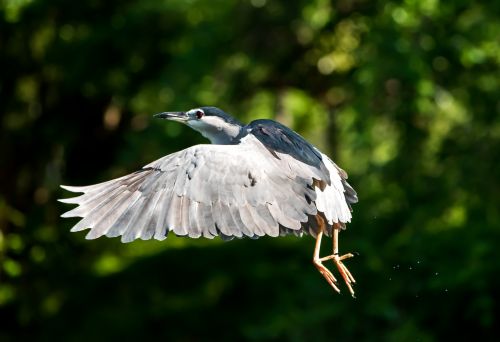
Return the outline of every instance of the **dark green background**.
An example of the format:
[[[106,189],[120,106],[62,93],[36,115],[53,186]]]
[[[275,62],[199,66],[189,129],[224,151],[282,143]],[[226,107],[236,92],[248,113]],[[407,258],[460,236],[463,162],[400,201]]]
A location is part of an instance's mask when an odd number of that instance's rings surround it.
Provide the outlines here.
[[[500,1],[442,1],[436,0],[374,1],[178,0],[78,1],[4,0],[0,5],[0,341],[54,341],[137,340],[200,341],[204,340],[391,341],[499,340],[500,256],[499,169],[500,151]],[[358,281],[356,299],[352,299],[342,285],[343,295],[336,295],[311,264],[314,241],[309,237],[231,241],[182,239],[171,236],[165,242],[149,241],[122,245],[118,239],[84,240],[84,233],[72,234],[68,231],[76,220],[58,218],[69,207],[55,201],[66,195],[58,184],[87,185],[129,173],[162,156],[205,140],[180,124],[151,119],[155,112],[190,109],[200,105],[217,105],[244,121],[265,117],[277,119],[293,128],[333,157],[349,174],[361,200],[354,208],[354,220],[341,235],[341,252],[358,251],[361,255],[346,262]]]

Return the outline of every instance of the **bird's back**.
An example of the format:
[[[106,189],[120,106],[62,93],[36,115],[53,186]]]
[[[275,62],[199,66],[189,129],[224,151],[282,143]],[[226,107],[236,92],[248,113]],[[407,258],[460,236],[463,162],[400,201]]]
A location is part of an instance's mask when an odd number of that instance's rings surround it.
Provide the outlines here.
[[[324,175],[324,181],[330,184],[330,172],[325,165],[325,159],[334,165],[335,171],[340,174],[346,195],[346,200],[349,205],[358,201],[356,192],[347,182],[347,173],[339,167],[328,157],[322,153],[313,145],[306,140],[300,135],[294,131],[280,123],[273,120],[265,119],[261,119],[253,121],[247,125],[247,130],[257,138],[263,145],[267,147],[270,152],[275,151],[287,154],[302,162],[315,167],[322,171]]]
[[[310,143],[297,133],[289,128],[278,122],[266,119],[259,119],[251,122],[247,127],[249,133],[254,135],[270,152],[277,152],[287,154],[300,161],[311,166],[315,167],[322,172],[323,178],[322,180],[329,184],[330,182],[330,176],[323,160],[322,154]]]

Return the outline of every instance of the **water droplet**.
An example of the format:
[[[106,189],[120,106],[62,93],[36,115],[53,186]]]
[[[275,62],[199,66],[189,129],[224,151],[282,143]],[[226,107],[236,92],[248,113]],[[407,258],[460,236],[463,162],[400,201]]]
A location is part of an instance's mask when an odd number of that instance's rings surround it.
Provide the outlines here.
[[[420,264],[421,261],[419,260],[417,260],[417,264]]]
[[[435,272],[435,276],[438,276],[440,274],[437,272]]]
[[[448,289],[446,287],[445,292],[448,292]]]
[[[390,276],[389,281],[392,281],[392,278]]]
[[[413,267],[409,266],[409,270],[412,270],[412,268]]]

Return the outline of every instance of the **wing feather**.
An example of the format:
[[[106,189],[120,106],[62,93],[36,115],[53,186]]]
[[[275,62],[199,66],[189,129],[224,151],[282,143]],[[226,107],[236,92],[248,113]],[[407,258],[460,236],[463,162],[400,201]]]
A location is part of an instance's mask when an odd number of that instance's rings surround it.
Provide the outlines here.
[[[96,212],[92,214],[97,216],[100,218],[94,223],[95,229],[90,230],[88,234],[86,235],[86,239],[94,239],[106,234],[108,230],[115,222],[119,218],[126,206],[128,206],[127,198],[131,195],[126,192],[122,192],[112,203],[107,211],[103,213]],[[86,228],[87,224],[81,225],[82,229]],[[73,232],[78,225],[73,228]],[[80,221],[80,225],[81,224],[84,220]]]
[[[181,212],[182,208],[181,197],[174,193],[171,198],[170,201],[167,214],[167,226],[169,231],[174,231],[178,235],[183,235],[181,226],[180,228],[181,220]]]
[[[136,214],[134,209],[138,206],[137,204],[141,202],[144,198],[141,196],[140,192],[133,192],[130,196],[125,199],[126,203],[123,210],[121,211],[119,216],[111,226],[107,229],[106,236],[111,237],[116,237],[122,235],[126,229],[129,222],[133,219],[135,214]]]
[[[217,234],[215,227],[215,223],[212,212],[213,212],[213,208],[212,204],[210,204],[200,203],[199,207],[200,209],[200,213],[198,219],[202,223],[203,231],[203,236],[206,238],[212,238],[218,235]]]
[[[154,238],[158,240],[162,240],[166,238],[167,232],[168,213],[170,208],[170,202],[172,198],[172,192],[165,189],[167,188],[163,188],[161,192],[156,211],[158,214],[156,221],[154,232]]]
[[[83,208],[78,213],[76,209],[80,209],[80,206],[66,213],[68,215],[66,217],[83,217],[83,219],[79,221],[76,225],[72,227],[71,232],[76,232],[84,230],[90,225],[97,221],[101,220],[101,215],[106,213],[106,211],[110,209],[106,206],[106,202],[90,214],[86,215],[87,210]],[[128,194],[119,193],[115,196],[111,195],[108,200],[111,207],[117,202],[125,198]]]
[[[247,204],[240,207],[239,208],[239,214],[244,226],[248,230],[249,234],[248,235],[246,235],[251,237],[257,235],[257,236],[261,236],[264,234],[258,234],[259,228],[253,218],[251,212],[251,208],[249,204]]]
[[[150,202],[146,205],[146,211],[139,222],[136,223],[138,228],[139,234],[136,234],[136,237],[146,240],[150,239],[154,234],[154,228],[158,213],[158,206],[159,200],[161,196],[161,191],[155,191]]]

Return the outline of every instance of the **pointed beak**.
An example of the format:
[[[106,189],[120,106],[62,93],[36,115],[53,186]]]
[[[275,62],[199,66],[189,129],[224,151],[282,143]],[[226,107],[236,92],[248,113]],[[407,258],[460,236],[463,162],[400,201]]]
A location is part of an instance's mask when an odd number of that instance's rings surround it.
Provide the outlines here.
[[[158,118],[181,122],[184,123],[188,121],[189,117],[186,112],[162,112],[164,113],[159,113],[154,115],[153,117]]]

